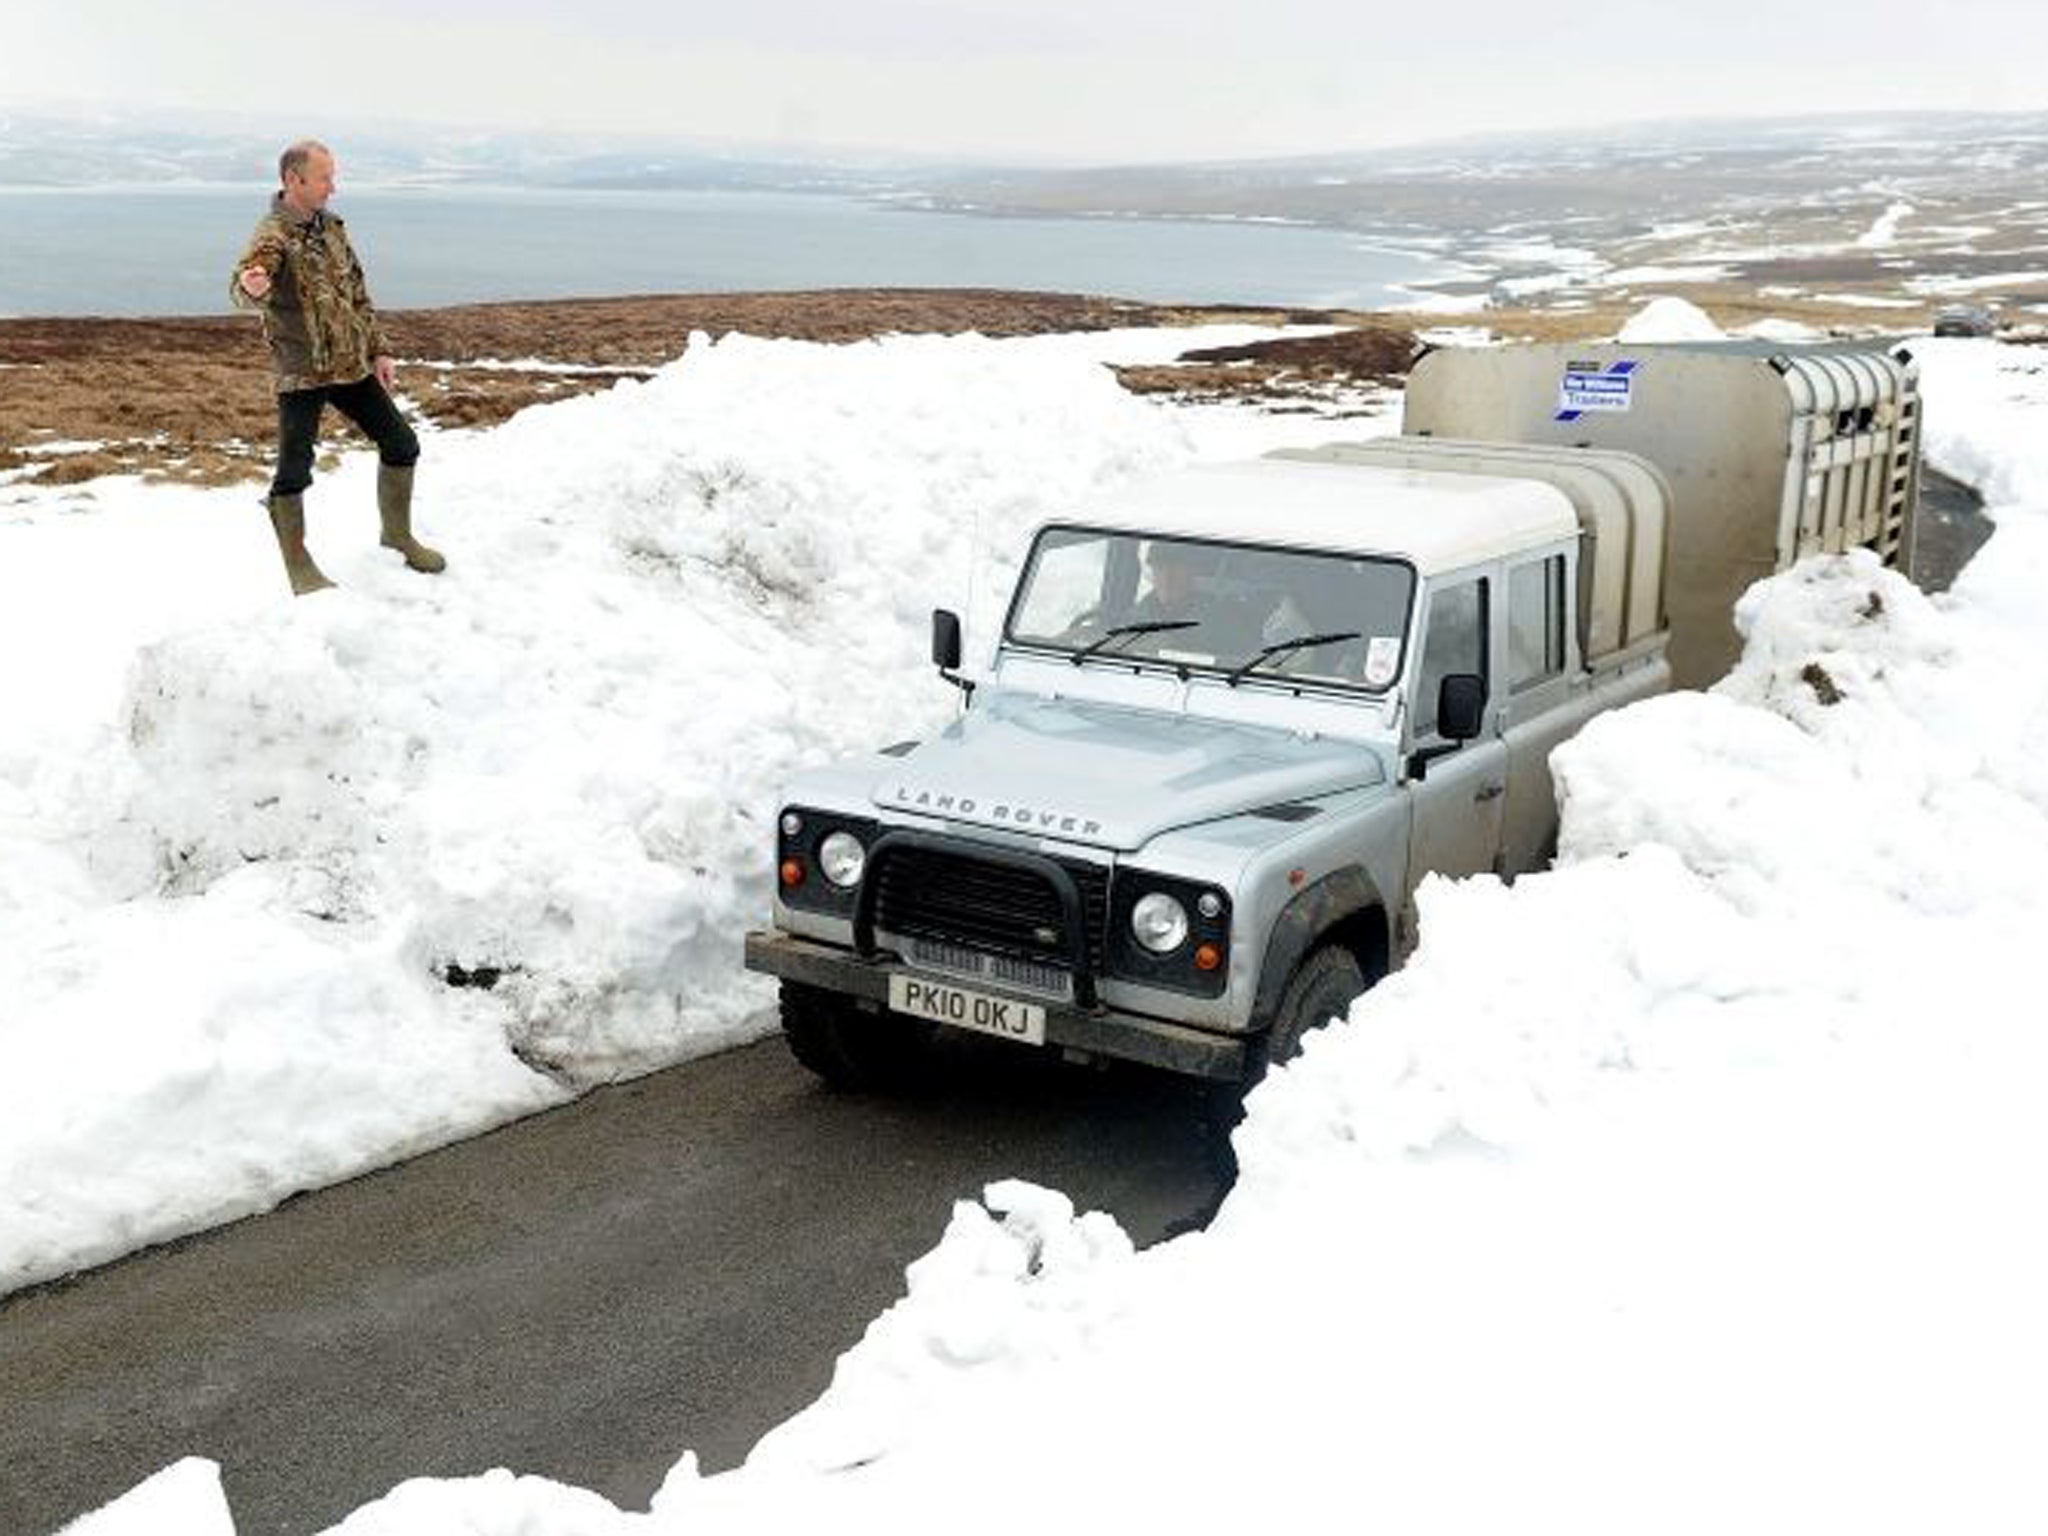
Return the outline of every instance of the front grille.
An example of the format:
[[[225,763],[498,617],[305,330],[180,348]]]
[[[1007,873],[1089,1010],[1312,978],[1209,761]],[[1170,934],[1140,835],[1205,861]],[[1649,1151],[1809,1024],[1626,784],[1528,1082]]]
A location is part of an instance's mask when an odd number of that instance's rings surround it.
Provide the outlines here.
[[[1012,990],[1029,992],[1064,1001],[1074,997],[1073,976],[1064,966],[1039,963],[1004,955],[991,954],[957,945],[921,938],[910,938],[904,942],[905,957],[920,969],[943,973],[967,982],[993,983]]]
[[[1051,979],[1049,968],[1066,971],[1070,945],[1059,895],[1051,881],[1039,872],[979,858],[970,852],[920,847],[888,848],[876,859],[868,877],[874,886],[874,928],[902,938],[927,942],[926,954],[948,969],[966,969],[965,957],[950,952],[957,948],[1006,962],[1018,983],[1043,989]],[[1076,861],[1057,860],[1079,889],[1086,924],[1085,945],[1090,973],[1100,974],[1107,907],[1108,868]]]

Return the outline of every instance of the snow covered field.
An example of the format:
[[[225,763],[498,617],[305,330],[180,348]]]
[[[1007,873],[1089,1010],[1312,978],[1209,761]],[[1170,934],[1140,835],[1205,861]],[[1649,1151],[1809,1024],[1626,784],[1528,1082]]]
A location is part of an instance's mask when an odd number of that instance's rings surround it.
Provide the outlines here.
[[[742,1470],[701,1479],[686,1454],[649,1513],[513,1474],[405,1484],[338,1529],[368,1533],[1035,1529],[1144,1518],[1180,1529],[2027,1530],[2046,1522],[2047,1266],[2029,1216],[2048,1144],[2035,1093],[2048,1064],[2031,946],[2048,927],[2047,378],[2029,350],[1971,341],[1922,346],[1933,458],[1985,487],[2001,528],[1949,596],[1932,601],[1866,560],[1811,562],[1750,595],[1747,657],[1723,686],[1606,717],[1559,756],[1564,855],[1546,876],[1430,886],[1417,958],[1252,1096],[1237,1187],[1211,1228],[1136,1254],[1112,1218],[1018,1184],[966,1201],[817,1405],[766,1438]],[[1324,423],[1144,406],[1093,365],[1187,346],[1180,336],[704,346],[650,383],[530,413],[486,437],[430,442],[424,527],[450,550],[450,576],[422,582],[374,550],[365,465],[323,479],[310,503],[317,550],[345,591],[290,604],[248,495],[104,489],[88,510],[42,497],[0,504],[0,1045],[0,1288],[59,1273],[771,1026],[732,955],[765,901],[759,849],[778,778],[797,763],[925,728],[953,703],[922,681],[926,610],[949,603],[985,638],[1022,527],[1103,482],[1154,465],[1333,435]],[[188,1462],[80,1529],[232,1530],[211,1469]]]

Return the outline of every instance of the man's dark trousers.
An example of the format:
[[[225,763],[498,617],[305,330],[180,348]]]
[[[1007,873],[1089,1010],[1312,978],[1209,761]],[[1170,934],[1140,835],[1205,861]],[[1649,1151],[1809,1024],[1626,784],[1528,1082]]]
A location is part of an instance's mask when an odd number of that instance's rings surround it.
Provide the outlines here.
[[[310,487],[320,418],[324,406],[331,403],[377,445],[381,462],[394,467],[413,465],[420,457],[419,441],[373,374],[353,383],[282,392],[278,396],[278,465],[271,489],[272,496],[298,495]]]

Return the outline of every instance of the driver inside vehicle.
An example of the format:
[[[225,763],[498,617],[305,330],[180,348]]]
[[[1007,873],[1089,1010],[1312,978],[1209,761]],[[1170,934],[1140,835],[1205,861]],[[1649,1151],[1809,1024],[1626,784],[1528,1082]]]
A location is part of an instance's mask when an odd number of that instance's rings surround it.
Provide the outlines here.
[[[1276,641],[1308,632],[1304,611],[1275,579],[1279,574],[1258,560],[1244,561],[1242,551],[1226,551],[1175,540],[1153,539],[1145,551],[1147,589],[1130,611],[1130,622],[1193,621],[1188,629],[1136,641],[1145,650],[1188,645],[1191,640],[1203,651],[1234,658]]]
[[[1145,560],[1149,588],[1131,610],[1131,622],[1149,622],[1159,620],[1198,619],[1201,594],[1198,589],[1207,562],[1204,552],[1181,542],[1155,539],[1148,543]]]

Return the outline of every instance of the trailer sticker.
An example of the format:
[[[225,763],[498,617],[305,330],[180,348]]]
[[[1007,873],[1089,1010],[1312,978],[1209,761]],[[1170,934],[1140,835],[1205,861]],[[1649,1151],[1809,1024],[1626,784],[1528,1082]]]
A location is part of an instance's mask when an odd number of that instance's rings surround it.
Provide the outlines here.
[[[1625,358],[1602,367],[1594,362],[1567,362],[1559,396],[1559,408],[1553,420],[1561,422],[1577,421],[1584,414],[1595,412],[1628,412],[1631,408],[1633,378],[1639,362]]]
[[[1400,650],[1399,636],[1381,636],[1370,639],[1363,675],[1368,686],[1383,687],[1392,682],[1397,672]]]

